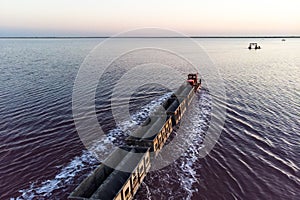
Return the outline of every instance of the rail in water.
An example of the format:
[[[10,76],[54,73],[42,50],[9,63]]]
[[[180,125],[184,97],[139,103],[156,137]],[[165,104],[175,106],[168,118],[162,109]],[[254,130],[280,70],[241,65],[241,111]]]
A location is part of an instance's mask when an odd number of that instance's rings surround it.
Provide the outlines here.
[[[72,192],[69,198],[73,199],[77,199],[126,200],[132,199],[137,191],[146,175],[149,171],[151,166],[151,159],[150,152],[153,152],[156,157],[173,131],[173,127],[177,125],[180,121],[187,108],[190,104],[194,96],[194,94],[201,86],[201,79],[198,83],[198,78],[197,74],[188,74],[188,81],[181,85],[175,93],[163,103],[161,108],[156,110],[142,125],[142,126],[129,136],[125,141],[127,145],[117,149],[109,155],[107,159]]]

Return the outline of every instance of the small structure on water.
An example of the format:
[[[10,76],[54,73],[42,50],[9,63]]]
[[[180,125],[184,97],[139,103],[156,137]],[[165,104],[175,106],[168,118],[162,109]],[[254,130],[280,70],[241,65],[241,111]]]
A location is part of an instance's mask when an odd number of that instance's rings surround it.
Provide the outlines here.
[[[257,49],[261,49],[261,47],[256,43],[250,43],[248,47],[249,50],[253,49],[252,48],[256,50]]]

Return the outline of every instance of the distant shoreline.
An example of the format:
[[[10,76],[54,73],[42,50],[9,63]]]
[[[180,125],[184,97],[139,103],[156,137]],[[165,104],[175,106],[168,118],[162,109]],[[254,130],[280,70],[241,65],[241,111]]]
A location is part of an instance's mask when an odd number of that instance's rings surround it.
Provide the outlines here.
[[[31,36],[13,37],[6,36],[8,37],[0,37],[0,39],[96,39],[115,38],[204,38],[211,39],[209,38],[216,39],[223,39],[221,38],[227,39],[225,38],[232,39],[249,39],[253,38],[262,39],[283,38],[300,38],[300,36],[199,36],[175,37],[169,36],[171,37],[165,36],[161,37],[161,36],[154,37],[140,36],[117,37],[103,36],[73,36],[75,37],[69,36],[71,37],[65,36],[56,36],[58,37],[51,36],[47,36],[35,37]]]

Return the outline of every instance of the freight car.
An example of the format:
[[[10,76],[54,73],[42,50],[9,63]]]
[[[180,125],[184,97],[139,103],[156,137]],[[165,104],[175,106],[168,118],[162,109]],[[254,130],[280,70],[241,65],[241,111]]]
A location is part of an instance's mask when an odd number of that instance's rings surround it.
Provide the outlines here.
[[[72,199],[109,200],[129,200],[133,198],[151,166],[151,159],[150,152],[153,152],[154,157],[157,156],[160,151],[172,132],[174,126],[177,126],[186,110],[190,105],[195,93],[201,86],[201,78],[198,82],[198,74],[188,74],[188,80],[179,87],[175,93],[162,104],[163,105],[147,118],[140,128],[133,132],[130,136],[125,139],[127,145],[116,149],[113,153],[111,153],[105,161],[74,190],[69,197]]]

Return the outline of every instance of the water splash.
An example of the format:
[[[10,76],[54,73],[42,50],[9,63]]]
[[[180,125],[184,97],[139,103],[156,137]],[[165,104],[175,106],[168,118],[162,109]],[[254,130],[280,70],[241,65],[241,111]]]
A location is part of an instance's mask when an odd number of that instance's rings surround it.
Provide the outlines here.
[[[178,161],[179,168],[178,173],[181,187],[188,193],[186,199],[192,199],[193,193],[198,191],[198,189],[193,187],[193,184],[198,183],[199,179],[199,175],[197,173],[197,168],[201,168],[201,166],[196,164],[199,158],[199,152],[203,146],[203,142],[207,129],[209,125],[211,109],[212,109],[211,104],[211,97],[207,91],[204,92],[201,92],[201,96],[196,96],[194,103],[201,106],[195,106],[189,110],[189,116],[197,116],[195,117],[189,118],[189,126],[181,127],[185,129],[184,131],[190,132],[188,133],[192,137],[188,138],[190,145],[188,149],[184,154]]]
[[[199,174],[197,173],[201,167],[198,163],[199,156],[198,155],[203,147],[203,141],[210,122],[210,117],[212,106],[212,98],[208,90],[201,90],[200,94],[197,93],[192,103],[193,109],[189,109],[183,118],[179,129],[175,128],[173,133],[184,142],[175,148],[186,148],[185,144],[189,144],[188,148],[180,158],[173,164],[165,169],[158,171],[152,173],[150,178],[146,179],[141,189],[143,194],[142,195],[138,194],[134,199],[144,198],[146,193],[147,199],[165,198],[172,199],[192,199],[193,194],[199,190],[195,185],[201,178]],[[165,185],[169,185],[170,188],[166,188]],[[152,187],[154,183],[157,187]],[[183,133],[189,133],[187,134],[181,134]]]
[[[22,199],[30,200],[38,198],[39,199],[45,199],[52,198],[53,192],[66,186],[74,183],[75,177],[83,171],[91,171],[96,168],[99,163],[99,161],[90,151],[84,150],[81,155],[74,158],[70,163],[63,167],[62,167],[60,171],[52,180],[38,181],[32,182],[29,188],[19,190],[20,193],[23,193],[18,197],[14,198],[10,198],[10,200],[24,200]],[[98,141],[92,145],[91,150],[92,152],[96,152],[98,156],[100,154],[105,157],[111,152],[112,152],[115,147],[112,143],[116,140],[124,133],[134,126],[140,124],[144,120],[154,111],[157,106],[161,104],[169,97],[170,97],[171,93],[167,93],[162,96],[152,101],[148,104],[142,107],[139,111],[132,115],[132,121],[127,121],[117,124],[116,128],[112,130],[103,138]]]

